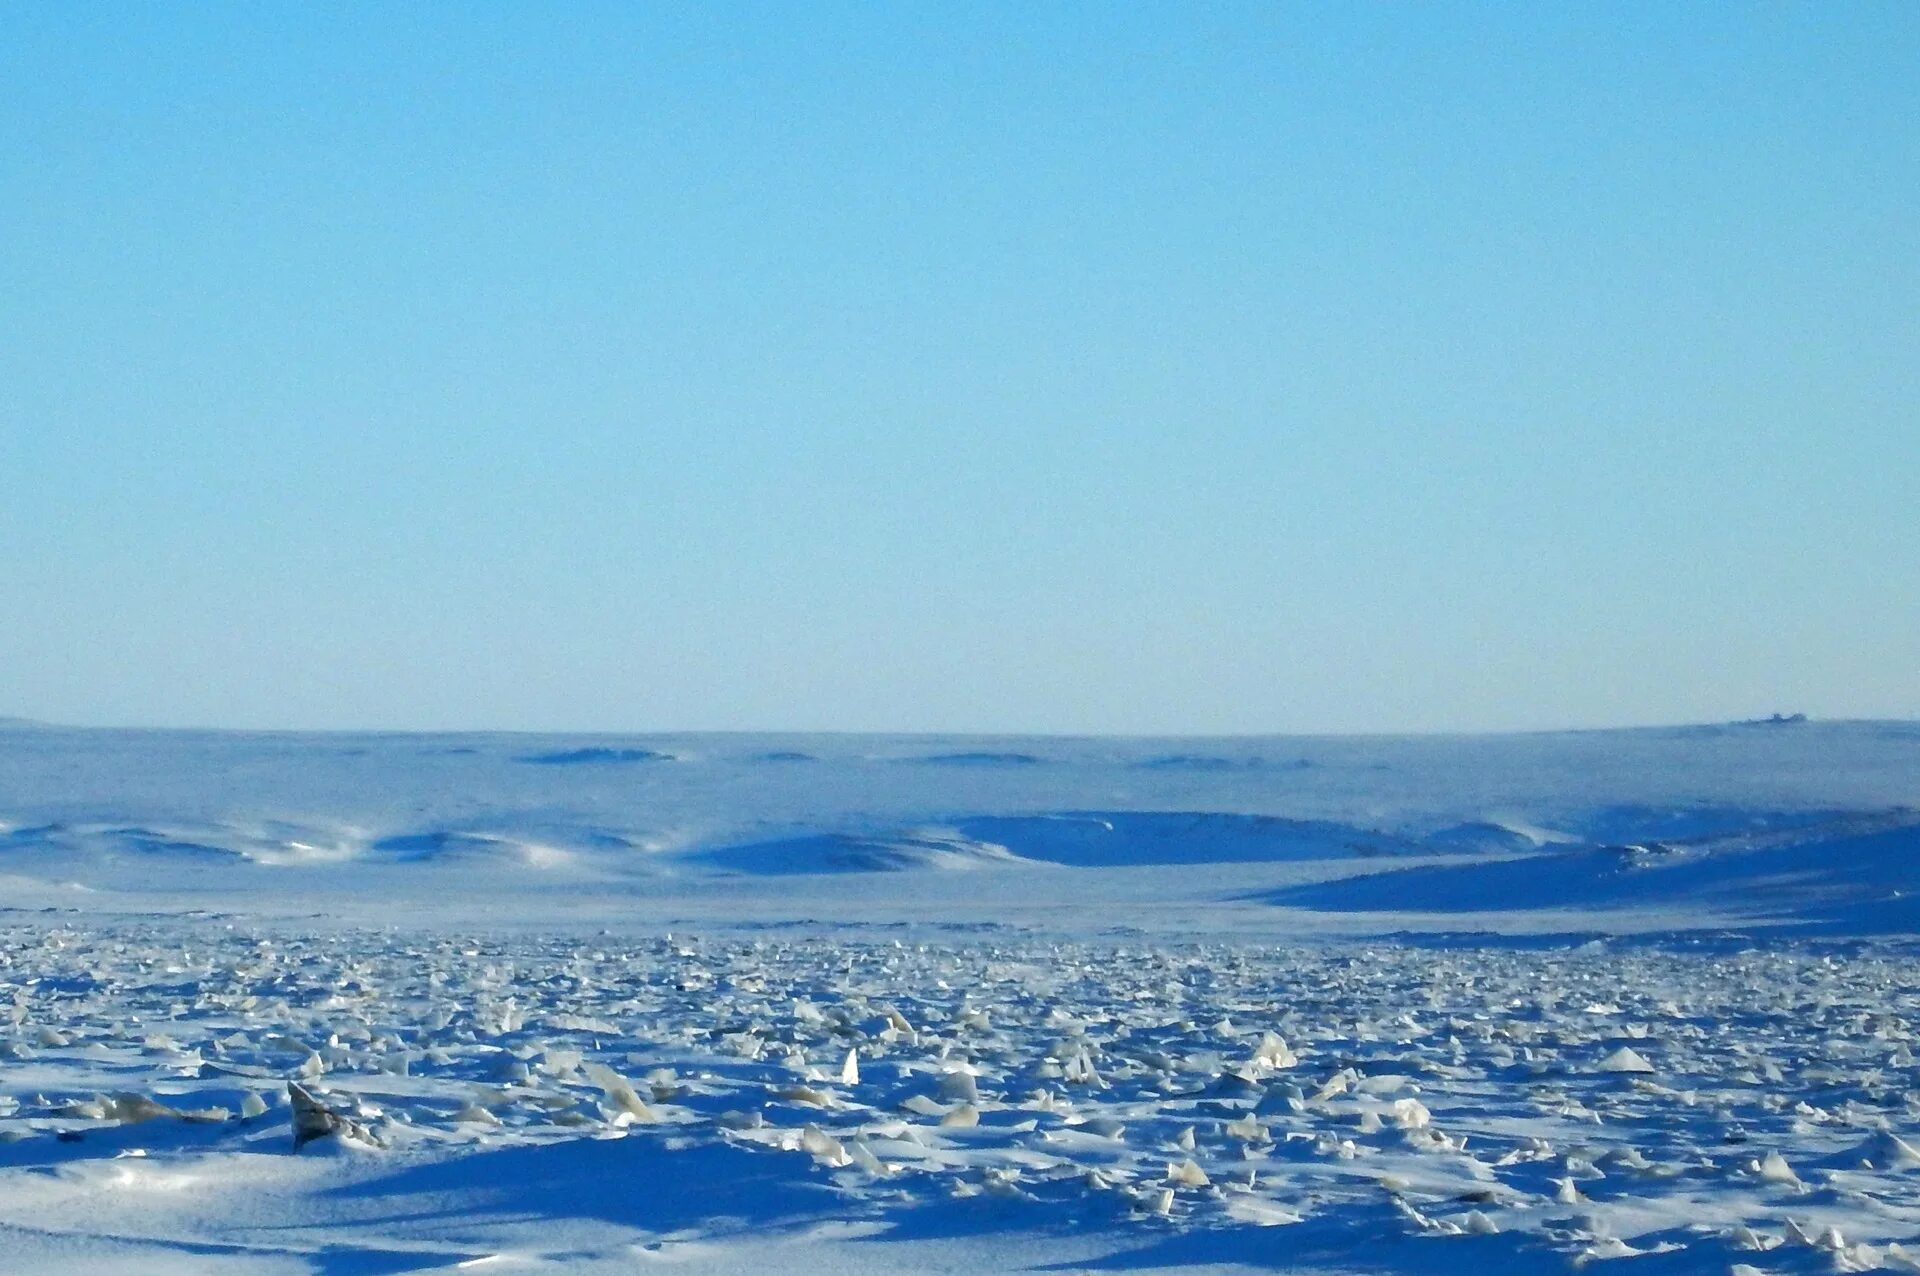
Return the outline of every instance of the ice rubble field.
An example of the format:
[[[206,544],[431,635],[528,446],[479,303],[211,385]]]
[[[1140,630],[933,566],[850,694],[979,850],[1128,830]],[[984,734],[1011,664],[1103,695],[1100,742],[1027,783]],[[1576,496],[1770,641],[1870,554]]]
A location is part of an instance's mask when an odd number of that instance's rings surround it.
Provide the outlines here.
[[[1811,723],[1455,739],[1147,741],[748,737],[313,736],[0,729],[0,1272],[159,1272],[1148,1270],[1761,1272],[1920,1271],[1920,949],[1914,944],[1920,726]]]

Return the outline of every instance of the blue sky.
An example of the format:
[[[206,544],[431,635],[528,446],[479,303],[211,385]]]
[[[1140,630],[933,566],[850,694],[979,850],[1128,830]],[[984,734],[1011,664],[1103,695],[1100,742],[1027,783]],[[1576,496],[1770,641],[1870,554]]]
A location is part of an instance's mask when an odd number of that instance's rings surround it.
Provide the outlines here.
[[[0,712],[80,723],[231,726],[1252,732],[1484,729],[1711,719],[1784,709],[1839,716],[1920,716],[1920,5],[624,5],[8,5],[0,18]]]

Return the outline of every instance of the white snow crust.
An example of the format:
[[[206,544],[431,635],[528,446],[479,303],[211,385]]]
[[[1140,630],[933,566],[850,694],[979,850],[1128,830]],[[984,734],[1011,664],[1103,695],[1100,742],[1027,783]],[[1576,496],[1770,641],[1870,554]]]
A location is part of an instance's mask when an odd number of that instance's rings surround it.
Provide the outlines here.
[[[894,737],[305,735],[10,728],[0,734],[0,1264],[4,1272],[809,1271],[1540,1272],[1603,1264],[1626,1273],[1920,1271],[1919,725],[1760,722],[1662,730],[1413,739],[1095,740]]]

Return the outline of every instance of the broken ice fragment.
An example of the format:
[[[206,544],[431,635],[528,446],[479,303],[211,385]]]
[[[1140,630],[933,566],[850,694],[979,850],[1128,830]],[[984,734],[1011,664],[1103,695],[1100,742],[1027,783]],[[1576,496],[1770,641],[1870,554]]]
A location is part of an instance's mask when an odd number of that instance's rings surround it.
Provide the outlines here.
[[[104,1118],[117,1120],[125,1124],[137,1124],[165,1116],[178,1116],[176,1110],[138,1094],[122,1093],[104,1097]]]
[[[853,1163],[840,1141],[810,1123],[802,1132],[801,1146],[819,1162],[831,1168],[838,1168]]]
[[[1289,1068],[1298,1063],[1298,1058],[1283,1039],[1271,1032],[1265,1032],[1252,1057],[1252,1063],[1260,1067],[1277,1070]]]
[[[1402,1129],[1422,1129],[1430,1126],[1431,1114],[1428,1108],[1417,1099],[1408,1097],[1394,1100],[1390,1106],[1389,1113],[1396,1126]]]
[[[1630,1047],[1621,1046],[1596,1065],[1597,1071],[1614,1074],[1643,1074],[1652,1073],[1657,1070],[1641,1055]]]
[[[937,1084],[937,1095],[943,1101],[976,1102],[979,1098],[976,1079],[972,1073],[964,1069],[954,1069],[941,1075]]]
[[[848,1150],[852,1163],[876,1177],[885,1177],[893,1172],[893,1167],[882,1162],[864,1141],[854,1140]]]
[[[1802,1181],[1782,1155],[1777,1151],[1769,1151],[1765,1156],[1750,1166],[1751,1172],[1764,1182],[1774,1183],[1798,1188],[1803,1186]]]
[[[1738,1225],[1725,1234],[1726,1239],[1735,1248],[1750,1251],[1764,1251],[1779,1243],[1777,1239],[1764,1237],[1746,1225]]]
[[[1853,1151],[1852,1157],[1861,1164],[1880,1170],[1909,1170],[1920,1166],[1920,1151],[1889,1130],[1880,1130]]]
[[[1104,1083],[1085,1048],[1081,1047],[1074,1051],[1064,1064],[1063,1079],[1068,1082],[1100,1088],[1104,1088]]]
[[[1176,1165],[1171,1163],[1167,1166],[1167,1180],[1172,1183],[1195,1188],[1203,1188],[1210,1185],[1210,1179],[1194,1160],[1189,1158]]]
[[[655,1112],[642,1101],[629,1082],[611,1069],[599,1063],[588,1063],[583,1070],[590,1081],[600,1087],[610,1103],[629,1120],[650,1122],[657,1119]]]
[[[826,1093],[804,1085],[793,1085],[779,1088],[776,1092],[777,1097],[799,1104],[824,1108],[833,1106],[832,1098]]]
[[[377,1147],[377,1141],[358,1121],[323,1104],[299,1083],[290,1081],[288,1087],[294,1151],[298,1151],[309,1143],[331,1136],[343,1141]]]

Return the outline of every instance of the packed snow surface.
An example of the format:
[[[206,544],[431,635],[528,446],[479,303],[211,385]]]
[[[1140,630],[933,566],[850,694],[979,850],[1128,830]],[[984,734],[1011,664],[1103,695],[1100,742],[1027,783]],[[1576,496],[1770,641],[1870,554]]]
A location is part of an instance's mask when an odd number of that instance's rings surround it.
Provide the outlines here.
[[[0,728],[0,1272],[802,1271],[1251,1270],[1318,1272],[1747,1272],[1920,1271],[1920,984],[1912,903],[1920,873],[1920,725],[1762,721],[1713,727],[1470,738],[1189,740],[686,736],[594,737],[243,734]]]

